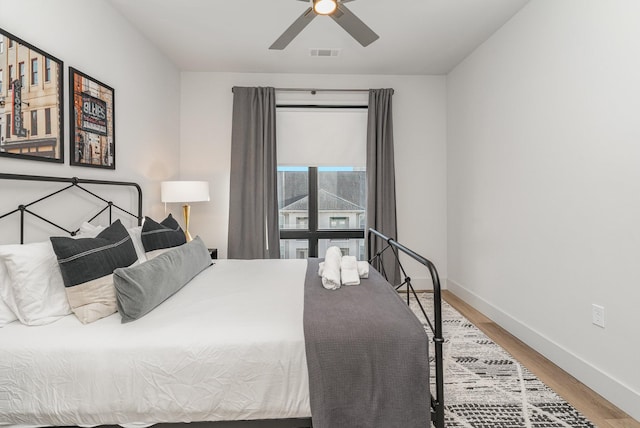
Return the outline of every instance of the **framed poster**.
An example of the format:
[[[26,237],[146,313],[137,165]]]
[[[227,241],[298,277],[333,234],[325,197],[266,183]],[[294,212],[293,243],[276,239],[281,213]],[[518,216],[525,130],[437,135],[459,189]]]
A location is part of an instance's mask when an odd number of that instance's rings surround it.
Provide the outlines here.
[[[0,156],[6,157],[64,163],[63,133],[63,62],[49,54],[6,31],[0,28]]]
[[[69,129],[70,135],[70,165],[115,169],[115,132],[114,89],[107,85],[69,66],[69,95],[70,125]]]

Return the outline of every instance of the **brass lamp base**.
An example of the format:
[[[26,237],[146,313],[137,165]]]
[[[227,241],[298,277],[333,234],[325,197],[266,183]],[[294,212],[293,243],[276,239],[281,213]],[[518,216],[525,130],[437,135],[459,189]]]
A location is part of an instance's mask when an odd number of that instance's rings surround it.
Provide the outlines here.
[[[184,234],[185,232],[186,241],[188,242],[192,241],[192,238],[189,232],[189,225],[190,209],[190,205],[186,204],[184,205],[183,206],[183,215],[185,223],[185,227]]]

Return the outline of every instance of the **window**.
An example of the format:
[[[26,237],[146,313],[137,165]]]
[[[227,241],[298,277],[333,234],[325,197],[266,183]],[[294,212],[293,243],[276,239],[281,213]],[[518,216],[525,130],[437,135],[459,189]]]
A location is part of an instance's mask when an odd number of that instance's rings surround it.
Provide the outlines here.
[[[18,77],[22,86],[24,87],[25,81],[25,66],[24,62],[20,62],[18,66],[19,77],[18,75]]]
[[[3,92],[3,71],[4,70],[0,69],[0,96],[2,96]]]
[[[33,110],[29,113],[31,113],[31,122],[30,120],[31,134],[32,136],[36,136],[38,133],[38,131],[37,110]]]
[[[278,170],[278,194],[281,246],[281,258],[302,257],[322,257],[329,246],[338,246],[345,255],[356,255],[360,260],[364,260],[365,254],[359,249],[364,247],[364,224],[360,225],[357,219],[364,215],[366,204],[366,177],[364,168],[334,167],[292,167],[280,166]],[[351,224],[358,224],[358,228],[350,229]]]
[[[339,228],[340,229],[348,229],[349,223],[349,218],[347,217],[330,217],[330,228],[333,229]]]
[[[280,246],[281,258],[285,259],[296,258],[308,258],[309,254],[308,241],[303,239],[304,240],[296,239],[280,239]]]
[[[12,39],[8,38],[8,48],[12,48],[14,47],[14,43]]]
[[[0,54],[4,53],[4,36],[1,36],[0,34]]]
[[[8,90],[12,90],[12,84],[14,77],[14,70],[13,65],[9,65],[8,68],[8,75],[9,79]]]
[[[52,131],[51,126],[51,109],[49,108],[45,108],[45,134],[51,134]]]
[[[34,57],[31,61],[31,85],[37,85],[38,83],[38,59]]]
[[[12,114],[8,113],[6,115],[6,139],[9,139],[11,136],[11,129],[12,125],[11,124],[11,115]]]
[[[51,61],[49,58],[45,58],[45,82],[50,82],[51,80],[52,74],[51,65]]]
[[[285,210],[279,209],[279,225],[280,229],[308,229],[309,219],[309,212],[307,206],[309,192],[308,175],[308,169],[306,168],[287,168],[278,172],[278,198],[279,208],[287,207]]]
[[[364,223],[359,221],[360,217],[364,217],[366,208],[366,173],[367,93],[356,101],[361,105],[353,105],[354,95],[339,99],[342,95],[335,95],[336,105],[315,105],[316,99],[303,106],[286,103],[287,94],[280,95],[276,111],[277,128],[278,190],[281,248],[281,258],[299,257],[304,254],[308,257],[323,257],[329,245],[337,245],[345,254],[360,255],[359,248],[364,244]],[[297,94],[295,102],[304,102]],[[364,260],[364,252],[359,259]]]

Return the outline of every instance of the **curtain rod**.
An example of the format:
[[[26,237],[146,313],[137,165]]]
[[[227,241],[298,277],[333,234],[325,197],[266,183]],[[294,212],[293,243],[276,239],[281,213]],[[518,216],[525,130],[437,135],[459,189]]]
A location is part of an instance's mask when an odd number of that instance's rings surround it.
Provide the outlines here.
[[[336,105],[314,104],[276,104],[276,108],[313,108],[336,109],[368,109],[368,105]]]
[[[314,94],[317,92],[369,92],[369,89],[336,89],[314,88],[275,88],[276,91],[287,92],[310,92]]]

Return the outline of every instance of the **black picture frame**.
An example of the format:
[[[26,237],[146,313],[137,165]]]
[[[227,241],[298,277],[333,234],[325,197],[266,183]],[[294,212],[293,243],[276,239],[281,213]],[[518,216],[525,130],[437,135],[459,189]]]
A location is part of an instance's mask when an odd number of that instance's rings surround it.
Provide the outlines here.
[[[8,32],[0,27],[0,156],[9,158],[64,163],[64,144],[63,61]]]
[[[69,67],[69,149],[70,165],[110,169],[115,170],[116,164],[115,123],[115,90],[109,86],[72,67]]]

